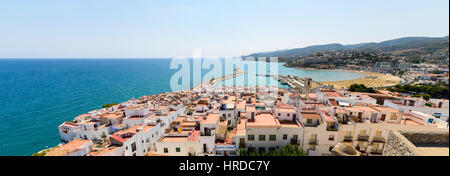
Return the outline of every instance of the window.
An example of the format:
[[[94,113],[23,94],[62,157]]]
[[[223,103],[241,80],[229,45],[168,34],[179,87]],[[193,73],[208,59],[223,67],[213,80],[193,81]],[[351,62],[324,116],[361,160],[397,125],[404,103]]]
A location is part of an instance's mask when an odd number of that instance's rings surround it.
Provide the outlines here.
[[[248,135],[248,141],[254,141],[254,135]]]
[[[265,135],[259,135],[259,141],[265,141]]]
[[[133,143],[131,144],[132,152],[136,151],[136,143]]]
[[[287,134],[283,134],[283,140],[287,140],[288,136]]]
[[[228,114],[228,117],[231,117],[231,114]]]
[[[377,130],[375,136],[375,137],[380,138],[381,136],[382,131],[381,130]]]
[[[290,115],[288,112],[287,116],[289,117]]]
[[[307,119],[307,124],[312,124],[312,119]]]
[[[280,112],[279,114],[278,112],[278,116],[281,116]]]
[[[269,138],[270,141],[276,141],[276,135],[270,135]]]
[[[329,141],[334,141],[334,135],[329,135]]]
[[[345,137],[351,137],[352,136],[352,132],[350,131],[346,131],[345,133]]]
[[[176,152],[180,152],[180,147],[177,147],[176,150]]]
[[[168,153],[168,148],[164,148],[164,153]]]
[[[392,116],[391,114],[390,120],[397,120],[398,118],[399,117],[395,114],[393,114]]]
[[[317,136],[317,134],[311,134],[311,140],[316,140]]]
[[[313,150],[314,152],[315,148],[315,145],[309,145],[309,150]]]

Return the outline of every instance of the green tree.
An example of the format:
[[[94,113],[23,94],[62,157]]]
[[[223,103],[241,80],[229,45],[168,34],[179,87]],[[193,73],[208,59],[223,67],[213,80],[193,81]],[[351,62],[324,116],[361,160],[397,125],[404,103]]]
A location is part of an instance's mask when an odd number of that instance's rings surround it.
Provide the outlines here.
[[[294,145],[289,145],[289,144],[287,145],[282,147],[278,150],[273,150],[266,153],[261,153],[257,151],[254,150],[248,151],[243,148],[240,149],[240,156],[305,156],[307,155],[305,151],[299,148],[298,146]]]
[[[413,96],[418,97],[422,97],[426,100],[428,100],[431,98],[441,98],[448,99],[449,97],[449,86],[445,84],[438,84],[434,85],[422,84],[412,85],[409,84],[405,85],[397,85],[387,90],[394,92],[406,93],[413,94]]]
[[[369,87],[369,88],[367,87],[363,84],[352,84],[349,88],[348,90],[352,92],[359,92],[374,93],[376,92],[373,88]]]
[[[118,104],[119,103],[112,103],[110,104],[105,104],[101,107],[105,108],[108,108]]]

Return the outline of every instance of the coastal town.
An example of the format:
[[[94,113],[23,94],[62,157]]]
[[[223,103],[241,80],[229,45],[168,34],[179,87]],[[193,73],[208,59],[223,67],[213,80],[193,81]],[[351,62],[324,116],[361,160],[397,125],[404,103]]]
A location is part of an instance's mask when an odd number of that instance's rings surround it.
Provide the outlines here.
[[[399,83],[395,87],[361,88],[321,85],[310,78],[302,78],[290,76],[273,75],[283,84],[287,84],[288,88],[280,88],[276,86],[247,86],[219,87],[212,85],[220,81],[209,81],[189,91],[168,92],[134,98],[122,103],[105,105],[101,108],[80,115],[58,126],[61,144],[35,153],[36,156],[272,156],[277,155],[300,156],[448,156],[449,111],[448,88],[446,98],[429,97],[399,90],[403,88]],[[446,69],[435,64],[416,64],[416,67],[405,66],[405,75],[408,83],[423,84],[423,83],[448,84],[448,65]],[[377,63],[375,69],[382,67],[388,71],[387,64]],[[235,76],[243,74],[242,70],[236,70]],[[378,69],[378,73],[385,72]]]
[[[289,67],[297,67],[305,69],[347,70],[362,73],[365,77],[358,80],[338,81],[329,81],[320,84],[337,88],[347,88],[352,84],[360,82],[364,82],[366,86],[377,88],[384,88],[395,85],[412,83],[419,84],[432,84],[430,85],[442,84],[449,85],[449,79],[448,70],[449,66],[448,48],[422,54],[413,54],[382,52],[383,53],[356,51],[328,51],[320,52],[303,57],[293,58],[290,59],[284,64]],[[286,61],[284,58],[282,61]]]
[[[434,173],[445,170],[440,165],[450,158],[450,62],[449,58],[450,0],[345,1],[325,0],[249,0],[241,1],[213,0],[141,0],[135,1],[113,0],[42,0],[36,1],[0,0],[0,99],[3,103],[0,107],[0,157],[7,164],[2,166],[15,172],[24,168],[42,173],[66,173],[70,170],[86,173],[108,175],[153,174],[190,176],[215,175],[274,176],[303,174],[306,170],[328,174],[350,174],[357,170],[403,175],[410,175],[422,170]]]

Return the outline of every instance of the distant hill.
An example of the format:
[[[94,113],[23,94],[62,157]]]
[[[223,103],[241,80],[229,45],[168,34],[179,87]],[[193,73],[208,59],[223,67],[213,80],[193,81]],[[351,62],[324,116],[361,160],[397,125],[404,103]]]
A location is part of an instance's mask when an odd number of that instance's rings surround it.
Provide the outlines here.
[[[324,51],[349,51],[353,50],[356,51],[379,52],[394,52],[399,53],[406,52],[410,52],[414,51],[416,53],[429,52],[433,52],[442,49],[448,49],[449,45],[449,37],[447,36],[439,38],[425,37],[409,37],[390,40],[378,43],[363,43],[351,45],[344,45],[335,43],[331,44],[309,46],[304,48],[299,48],[266,52],[254,53],[243,57],[268,57],[291,58],[295,58],[305,56],[319,52]]]

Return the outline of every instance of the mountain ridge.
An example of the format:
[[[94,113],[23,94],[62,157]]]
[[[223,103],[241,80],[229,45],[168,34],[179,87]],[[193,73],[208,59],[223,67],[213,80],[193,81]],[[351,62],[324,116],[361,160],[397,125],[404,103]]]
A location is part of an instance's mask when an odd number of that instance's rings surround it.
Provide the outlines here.
[[[374,42],[365,43],[351,44],[345,45],[337,43],[333,43],[320,45],[314,45],[301,48],[288,49],[272,51],[265,52],[261,52],[253,53],[249,55],[242,57],[269,57],[290,58],[294,58],[306,56],[312,54],[319,52],[326,51],[356,51],[379,52],[400,52],[403,50],[416,50],[422,52],[431,52],[447,48],[448,50],[449,42],[449,37],[448,35],[444,37],[406,37],[383,41],[378,43]]]

